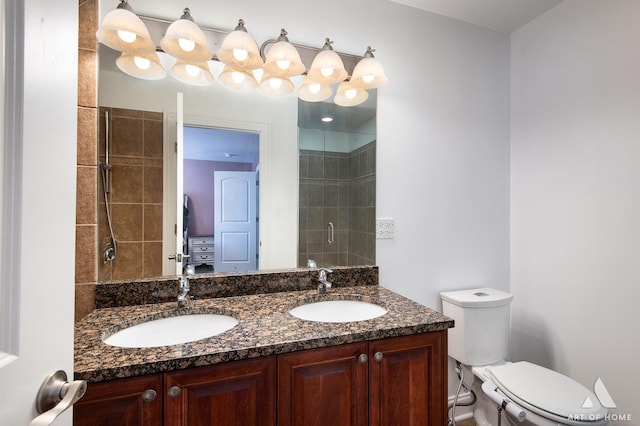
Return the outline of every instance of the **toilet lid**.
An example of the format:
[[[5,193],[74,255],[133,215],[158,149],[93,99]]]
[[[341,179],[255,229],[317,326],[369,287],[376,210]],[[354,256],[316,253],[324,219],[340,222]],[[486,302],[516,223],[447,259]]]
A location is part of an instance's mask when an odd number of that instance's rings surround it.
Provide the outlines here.
[[[516,403],[542,416],[549,417],[549,415],[556,416],[566,419],[570,418],[576,420],[593,421],[603,419],[607,412],[606,408],[602,407],[596,395],[584,386],[568,377],[549,369],[527,362],[522,361],[495,366],[487,367],[489,376],[502,392]]]

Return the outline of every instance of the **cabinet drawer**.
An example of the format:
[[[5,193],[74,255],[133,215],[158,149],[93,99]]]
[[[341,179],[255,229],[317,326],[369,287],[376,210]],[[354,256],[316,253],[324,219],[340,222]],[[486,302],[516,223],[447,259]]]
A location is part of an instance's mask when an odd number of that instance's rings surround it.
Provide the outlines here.
[[[189,239],[190,243],[195,246],[196,245],[213,245],[214,241],[213,242],[214,238],[212,236],[210,237],[193,237]]]
[[[215,250],[214,249],[213,245],[193,245],[192,248],[192,253],[196,254],[199,253],[211,253]]]
[[[195,253],[191,256],[191,260],[194,262],[199,262],[197,261],[206,262],[213,262],[214,258],[214,254],[212,253]]]

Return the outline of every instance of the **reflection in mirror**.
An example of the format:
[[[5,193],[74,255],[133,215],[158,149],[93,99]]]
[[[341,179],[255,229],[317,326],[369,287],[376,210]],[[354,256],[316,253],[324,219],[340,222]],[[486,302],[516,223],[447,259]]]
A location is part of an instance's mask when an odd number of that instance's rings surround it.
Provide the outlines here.
[[[334,105],[319,103],[300,103],[301,121],[298,129],[298,99],[294,96],[271,98],[258,92],[238,93],[215,84],[207,87],[190,87],[170,78],[158,81],[139,80],[123,74],[113,66],[113,51],[100,45],[99,49],[100,63],[98,85],[100,112],[99,150],[100,170],[98,198],[99,226],[98,233],[99,281],[126,280],[174,275],[167,263],[167,254],[176,253],[175,232],[175,150],[176,92],[184,92],[184,126],[247,130],[260,134],[260,182],[258,194],[260,212],[258,269],[263,270],[306,266],[307,257],[314,256],[321,265],[354,265],[375,264],[375,90],[366,104],[348,108],[338,107],[347,117],[336,113],[333,125],[310,126],[311,112]],[[322,201],[335,199],[335,189],[342,184],[344,202],[346,186],[350,204],[328,206],[320,221],[315,192],[303,193],[302,187],[318,189],[319,175],[300,174],[296,162],[300,161],[300,173],[309,165],[316,174],[318,157],[322,162],[322,171],[338,157],[341,165],[357,163],[358,167],[350,169],[348,183],[344,174],[322,176],[328,189],[322,188]],[[324,243],[329,222],[333,224],[333,243]],[[300,154],[311,150],[315,158],[304,162]],[[335,146],[338,140],[349,141],[343,148]],[[104,188],[111,210],[107,216]],[[117,253],[115,260],[109,260],[115,249]],[[359,115],[370,114],[364,122]],[[189,216],[197,214],[193,205]],[[188,254],[188,239],[183,251]],[[343,121],[356,127],[344,127]],[[299,185],[299,179],[306,179],[305,184]],[[107,128],[110,144],[106,146]],[[306,138],[318,132],[323,135]],[[307,210],[299,215],[299,207]],[[363,148],[369,143],[373,150]]]
[[[305,267],[310,258],[319,266],[342,266],[375,265],[376,127],[376,91],[372,89],[369,101],[359,106],[347,108],[328,103],[310,103],[302,101],[298,102],[300,199],[299,204],[299,240],[298,267]]]
[[[184,242],[183,253],[188,253],[187,263],[194,266],[196,273],[215,272],[245,272],[257,270],[257,234],[260,214],[258,208],[256,186],[259,182],[259,135],[253,132],[200,127],[184,126],[184,159],[183,163],[184,189],[184,218],[183,222]]]

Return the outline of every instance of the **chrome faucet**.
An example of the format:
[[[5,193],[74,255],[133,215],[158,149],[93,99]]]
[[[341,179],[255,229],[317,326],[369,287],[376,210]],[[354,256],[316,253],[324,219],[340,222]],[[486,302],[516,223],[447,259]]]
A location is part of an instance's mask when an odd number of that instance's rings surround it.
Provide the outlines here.
[[[328,268],[320,268],[319,271],[319,278],[318,280],[320,284],[318,286],[318,290],[319,294],[326,294],[326,290],[332,287],[332,283],[327,279],[327,274],[333,272],[333,270]]]
[[[195,274],[195,267],[192,265],[188,265],[184,268],[184,272],[180,279],[180,293],[177,298],[178,302],[178,307],[185,307],[189,299],[188,296],[189,290],[190,292],[189,278]]]

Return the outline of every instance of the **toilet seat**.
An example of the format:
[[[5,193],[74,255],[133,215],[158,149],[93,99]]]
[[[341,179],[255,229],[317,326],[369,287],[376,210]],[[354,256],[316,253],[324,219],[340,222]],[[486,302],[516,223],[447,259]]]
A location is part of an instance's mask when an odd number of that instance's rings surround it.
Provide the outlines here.
[[[501,392],[515,403],[541,416],[560,422],[574,424],[594,424],[602,421],[607,413],[607,409],[600,404],[596,395],[579,383],[557,372],[525,361],[485,367],[488,376],[495,384]],[[585,402],[588,397],[593,406],[582,408]]]

